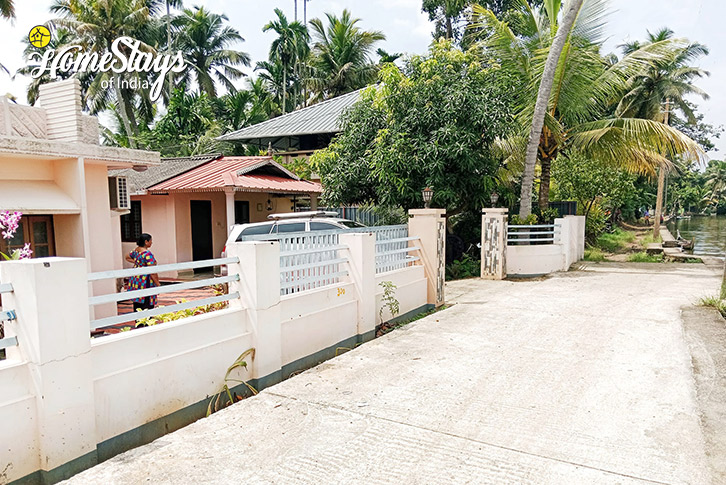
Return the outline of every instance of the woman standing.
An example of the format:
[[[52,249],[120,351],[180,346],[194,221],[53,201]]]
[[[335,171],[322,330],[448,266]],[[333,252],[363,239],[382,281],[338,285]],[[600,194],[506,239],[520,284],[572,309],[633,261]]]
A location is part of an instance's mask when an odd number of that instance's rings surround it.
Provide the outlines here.
[[[153,242],[151,234],[143,233],[137,242],[137,248],[124,258],[129,262],[134,263],[134,268],[138,268],[157,265],[154,255],[150,251]],[[158,274],[150,274],[146,275],[140,275],[131,277],[129,283],[129,291],[145,289],[160,286]],[[134,311],[150,309],[154,308],[157,303],[157,295],[132,299]]]

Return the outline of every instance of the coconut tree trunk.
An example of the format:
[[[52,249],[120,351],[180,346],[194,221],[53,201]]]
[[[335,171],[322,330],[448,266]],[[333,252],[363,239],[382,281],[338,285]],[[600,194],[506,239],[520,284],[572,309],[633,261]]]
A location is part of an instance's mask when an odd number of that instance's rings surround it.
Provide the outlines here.
[[[525,218],[531,214],[532,204],[532,192],[534,181],[534,175],[539,143],[546,113],[558,63],[565,45],[584,0],[572,0],[568,3],[567,10],[549,51],[538,93],[529,139],[522,183],[519,217]]]
[[[286,114],[287,89],[287,66],[283,64],[283,90],[282,115]]]
[[[114,75],[114,84],[118,106],[118,110],[122,120],[130,148],[136,148],[136,145],[132,135],[133,135],[131,124],[129,120],[126,103],[121,91],[120,82],[121,80],[119,75]]]
[[[540,162],[541,170],[540,182],[539,199],[539,209],[542,211],[549,208],[549,200],[551,173],[551,167],[552,159],[548,156],[541,158]]]
[[[661,218],[663,214],[663,208],[665,184],[666,167],[659,167],[658,183],[655,218],[653,236],[656,240],[660,235]],[[664,124],[669,125],[669,118],[670,100],[666,99],[666,108],[664,116]]]

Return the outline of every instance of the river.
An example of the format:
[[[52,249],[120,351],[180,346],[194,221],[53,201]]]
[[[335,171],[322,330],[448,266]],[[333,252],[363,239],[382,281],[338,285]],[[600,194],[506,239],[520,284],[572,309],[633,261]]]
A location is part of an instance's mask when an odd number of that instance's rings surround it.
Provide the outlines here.
[[[672,234],[677,238],[677,231],[680,231],[681,236],[686,239],[695,238],[694,255],[700,255],[713,256],[723,258],[726,253],[726,215],[716,217],[712,216],[694,216],[690,219],[682,219],[669,223],[668,227]]]

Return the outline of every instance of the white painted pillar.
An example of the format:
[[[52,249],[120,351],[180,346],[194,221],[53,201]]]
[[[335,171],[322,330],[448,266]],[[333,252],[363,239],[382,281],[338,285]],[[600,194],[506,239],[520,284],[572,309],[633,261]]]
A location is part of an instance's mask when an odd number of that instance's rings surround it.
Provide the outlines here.
[[[557,227],[555,228],[556,234],[555,244],[559,244],[562,249],[562,254],[563,258],[561,271],[567,271],[574,260],[575,254],[574,245],[572,239],[572,233],[570,221],[564,218],[555,218],[554,223]]]
[[[421,248],[422,258],[425,268],[425,272],[428,282],[427,303],[439,307],[445,303],[445,265],[446,243],[446,211],[442,209],[411,209],[409,213],[409,237],[418,237],[419,240],[410,241],[410,246],[417,246]]]
[[[233,189],[225,188],[226,208],[227,237],[231,233],[232,227],[235,223],[235,193]]]
[[[2,295],[4,307],[17,311],[17,322],[11,322],[17,336],[20,356],[27,361],[37,402],[37,421],[39,466],[42,476],[65,464],[63,471],[55,470],[49,477],[61,475],[65,478],[96,463],[96,416],[94,394],[88,302],[86,260],[71,258],[44,258],[0,263],[0,281],[12,283],[14,292]]]
[[[372,338],[375,330],[377,313],[376,302],[376,261],[375,256],[376,252],[375,245],[376,239],[374,233],[351,233],[339,235],[339,243],[348,247],[349,251],[342,251],[348,256],[350,263],[350,279],[356,285],[358,306],[358,334]]]
[[[248,318],[252,328],[255,354],[250,370],[253,378],[267,378],[273,381],[266,381],[265,385],[279,381],[281,376],[282,360],[280,309],[280,257],[279,242],[275,241],[236,242],[227,246],[227,257],[239,257],[240,263],[228,266],[229,274],[240,274],[240,282],[230,282],[230,292],[239,291],[241,300],[230,302],[231,307],[240,306],[246,309]]]
[[[506,278],[507,274],[506,258],[507,244],[508,218],[508,209],[501,208],[484,208],[482,214],[481,267],[481,279],[501,280]]]
[[[570,220],[571,234],[575,242],[575,247],[574,260],[579,261],[584,258],[586,227],[586,216],[581,216],[569,215],[564,218]]]

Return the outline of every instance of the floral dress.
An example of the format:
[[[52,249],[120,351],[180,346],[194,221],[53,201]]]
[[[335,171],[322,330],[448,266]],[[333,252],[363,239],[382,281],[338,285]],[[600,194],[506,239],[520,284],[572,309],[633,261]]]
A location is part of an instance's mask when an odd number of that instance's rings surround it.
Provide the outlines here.
[[[134,267],[137,268],[156,265],[157,263],[154,256],[150,251],[147,250],[142,252],[133,251],[130,255],[134,260]],[[150,275],[138,275],[130,278],[129,283],[129,291],[151,288],[155,286]],[[144,300],[148,298],[152,307],[156,306],[157,300],[157,295],[133,299],[132,303],[144,303]]]

